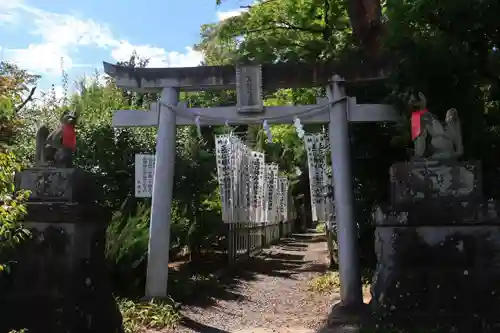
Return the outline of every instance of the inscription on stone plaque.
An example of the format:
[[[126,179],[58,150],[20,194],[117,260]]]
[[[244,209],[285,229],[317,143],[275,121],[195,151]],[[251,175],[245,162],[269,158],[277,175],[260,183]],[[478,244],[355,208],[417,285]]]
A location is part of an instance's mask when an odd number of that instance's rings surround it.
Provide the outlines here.
[[[262,90],[262,71],[260,65],[245,65],[245,66],[236,66],[236,80],[237,104],[239,112],[248,113],[261,112],[263,111]]]
[[[152,189],[153,187],[154,175],[155,155],[149,154],[135,154],[135,180],[136,184],[135,191],[135,197],[142,197],[140,198],[152,197]]]

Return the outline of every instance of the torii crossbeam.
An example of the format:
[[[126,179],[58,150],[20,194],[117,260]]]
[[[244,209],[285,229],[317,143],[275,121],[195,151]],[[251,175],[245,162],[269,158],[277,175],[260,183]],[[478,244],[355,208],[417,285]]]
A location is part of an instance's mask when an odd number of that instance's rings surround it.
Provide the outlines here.
[[[357,251],[357,225],[354,217],[352,180],[350,162],[348,122],[397,122],[399,117],[391,106],[375,104],[356,104],[356,99],[345,96],[343,78],[338,75],[325,76],[325,70],[311,65],[305,67],[285,65],[243,66],[236,67],[228,66],[212,67],[204,66],[188,68],[130,68],[104,63],[105,72],[116,79],[117,86],[128,90],[161,92],[160,101],[152,105],[149,111],[119,110],[113,116],[113,127],[157,126],[156,160],[153,190],[146,289],[146,297],[167,297],[167,290],[172,196],[174,172],[176,125],[192,125],[197,116],[202,125],[244,124],[259,123],[263,122],[291,124],[298,113],[302,123],[328,123],[335,194],[339,250],[339,265],[342,303],[346,305],[357,305],[362,303],[361,284]],[[262,89],[271,89],[293,87],[311,87],[325,83],[327,90],[327,99],[314,105],[262,107]],[[179,90],[192,91],[212,89],[236,89],[238,96],[238,106],[206,108],[189,108],[179,105]],[[346,72],[343,76],[354,80],[383,78],[379,72],[362,70],[358,72]],[[314,108],[314,113],[304,113]]]

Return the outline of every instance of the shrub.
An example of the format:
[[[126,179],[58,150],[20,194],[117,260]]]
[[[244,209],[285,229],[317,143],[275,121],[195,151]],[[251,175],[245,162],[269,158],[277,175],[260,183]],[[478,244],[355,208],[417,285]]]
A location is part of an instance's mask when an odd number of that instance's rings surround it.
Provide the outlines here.
[[[309,283],[309,290],[315,292],[321,293],[333,291],[335,289],[340,287],[340,283],[339,276],[338,272],[328,272],[312,279]]]
[[[325,223],[321,222],[317,224],[316,228],[316,232],[321,233],[325,233],[326,231],[326,227]]]
[[[0,273],[8,269],[10,262],[8,253],[12,249],[29,235],[29,231],[23,228],[19,223],[20,220],[26,212],[26,208],[23,204],[30,194],[26,191],[15,191],[14,176],[16,171],[20,171],[20,166],[17,162],[15,156],[11,153],[5,152],[0,154]]]
[[[163,302],[153,300],[149,302],[135,302],[131,300],[118,299],[118,303],[123,319],[123,326],[126,333],[136,333],[145,332],[149,329],[158,329],[173,328],[180,322],[181,316],[175,307],[171,303],[173,302]]]
[[[150,208],[143,204],[139,204],[136,212],[129,214],[119,211],[114,214],[112,221],[107,230],[106,249],[106,256],[111,268],[111,272],[116,290],[126,293],[134,293],[142,291],[145,280],[145,270],[147,258],[149,231]]]

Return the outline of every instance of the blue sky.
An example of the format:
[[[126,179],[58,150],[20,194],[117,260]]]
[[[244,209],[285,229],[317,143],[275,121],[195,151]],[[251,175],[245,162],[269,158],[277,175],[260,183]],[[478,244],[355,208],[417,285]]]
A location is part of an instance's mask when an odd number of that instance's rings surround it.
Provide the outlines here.
[[[240,6],[249,4],[251,0],[225,0],[221,6],[215,6],[215,0],[150,0],[139,2],[128,0],[87,0],[83,1],[59,0],[0,0],[0,60],[17,63],[20,67],[41,75],[40,90],[46,90],[54,83],[60,90],[61,80],[61,56],[64,60],[63,64],[71,82],[79,77],[92,74],[96,69],[102,72],[102,61],[114,62],[127,59],[135,49],[140,55],[151,59],[151,67],[165,67],[196,66],[203,56],[190,47],[199,41],[200,25],[218,21],[238,14],[241,10]]]

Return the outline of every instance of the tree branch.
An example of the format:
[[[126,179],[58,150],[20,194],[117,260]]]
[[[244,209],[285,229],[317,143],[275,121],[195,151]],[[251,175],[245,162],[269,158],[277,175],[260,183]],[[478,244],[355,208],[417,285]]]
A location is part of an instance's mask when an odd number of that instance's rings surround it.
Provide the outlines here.
[[[280,29],[283,30],[288,30],[292,31],[293,30],[307,32],[315,34],[322,34],[323,32],[324,31],[318,29],[318,30],[311,28],[307,28],[295,26],[290,26],[284,23],[276,22],[278,24],[284,24],[284,26],[278,26],[280,25],[268,27],[256,29],[251,29],[241,30],[232,34],[232,38],[233,37],[245,34],[262,32],[276,30]]]
[[[323,33],[323,29],[319,29],[311,27],[305,27],[297,26],[284,22],[274,21],[269,22],[272,23],[276,24],[276,28],[277,27],[283,28],[291,30],[296,30],[314,33]]]
[[[34,86],[31,90],[29,95],[28,96],[25,101],[24,101],[15,109],[15,113],[16,113],[20,112],[22,108],[24,108],[27,103],[31,100],[32,100],[34,94],[36,90],[36,86]]]
[[[268,1],[256,4],[259,6],[265,5],[276,1],[277,0],[268,0]],[[256,5],[243,5],[241,6],[240,7],[240,8],[245,9],[250,9],[254,7]]]

